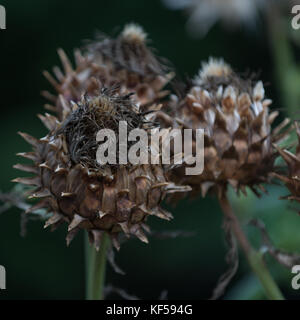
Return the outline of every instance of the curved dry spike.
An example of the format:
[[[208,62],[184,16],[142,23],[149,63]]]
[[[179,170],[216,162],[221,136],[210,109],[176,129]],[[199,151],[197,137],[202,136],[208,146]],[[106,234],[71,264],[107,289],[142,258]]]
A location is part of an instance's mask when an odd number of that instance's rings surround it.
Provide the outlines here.
[[[57,79],[61,82],[63,81],[65,77],[63,73],[59,67],[58,66],[54,66],[52,70],[53,70],[53,72]]]
[[[75,49],[74,52],[75,62],[77,66],[80,66],[84,61],[85,60],[80,50],[79,49]]]
[[[37,162],[39,159],[38,155],[34,152],[25,152],[21,153],[18,153],[15,155],[23,157],[27,159],[29,159],[35,162]]]
[[[165,192],[168,194],[170,194],[178,192],[188,192],[192,190],[193,189],[189,186],[180,186],[176,185],[173,183],[169,183],[168,186],[165,187]]]
[[[70,231],[79,226],[83,221],[87,220],[88,219],[84,218],[77,214],[75,214],[73,218],[73,219],[68,227],[68,231]]]
[[[28,134],[22,132],[18,132],[19,135],[26,141],[33,146],[36,147],[40,144],[39,143],[38,139],[37,139],[33,137]]]
[[[47,91],[42,91],[41,94],[43,97],[50,101],[54,103],[56,103],[57,99],[57,97],[49,92]]]
[[[59,141],[56,139],[51,141],[50,140],[49,145],[55,150],[59,150],[60,145],[60,141]]]
[[[266,99],[262,101],[262,104],[264,108],[265,108],[269,107],[272,103],[273,101],[270,99]]]
[[[59,100],[63,110],[64,115],[68,114],[71,110],[71,108],[68,103],[67,101],[61,93],[59,96]]]
[[[49,122],[48,121],[46,117],[40,114],[38,114],[38,117],[48,130],[52,130],[52,127],[51,127]]]
[[[104,216],[108,214],[107,212],[102,212],[100,209],[98,212],[100,219],[104,217]]]
[[[294,125],[298,136],[299,139],[300,137],[300,132],[299,123],[296,121],[294,121]]]
[[[61,220],[63,220],[64,217],[60,214],[56,212],[45,222],[44,228],[46,228],[50,226],[55,224]]]
[[[47,135],[44,137],[40,138],[40,142],[45,143],[49,143],[50,139],[49,141],[49,136]]]
[[[56,173],[63,174],[61,173],[66,173],[69,171],[67,169],[62,167],[59,165],[58,165],[55,170],[54,172]]]
[[[288,184],[290,183],[290,179],[288,177],[275,173],[271,173],[270,175],[279,179],[285,183]]]
[[[44,107],[46,110],[53,112],[57,112],[57,108],[54,106],[49,104],[45,104]]]
[[[157,207],[153,209],[149,212],[152,215],[154,215],[164,220],[170,221],[173,217],[172,214],[158,207]]]
[[[153,214],[150,212],[152,211],[149,211],[144,203],[140,205],[137,207],[146,214],[149,215]]]
[[[61,92],[61,87],[60,85],[48,71],[44,71],[43,74],[44,76],[56,90],[57,92]]]
[[[145,231],[146,232],[150,234],[151,232],[150,227],[144,223],[141,224],[142,227]]]
[[[51,192],[47,189],[45,189],[34,193],[30,196],[28,197],[29,199],[34,198],[41,198],[51,196]]]
[[[29,165],[17,164],[13,166],[13,168],[23,171],[31,173],[36,173],[36,175],[39,171],[37,167],[35,166]]]
[[[286,162],[287,164],[291,164],[291,166],[294,162],[295,161],[300,162],[300,159],[299,159],[294,155],[290,152],[286,150],[283,150],[275,144],[273,144],[274,147]]]
[[[63,49],[59,48],[57,51],[59,56],[61,60],[62,66],[63,64],[64,71],[66,74],[74,72],[73,71],[72,65],[69,59]]]
[[[126,236],[127,237],[129,237],[130,233],[129,226],[128,228],[128,223],[126,222],[120,222],[119,224]]]
[[[283,119],[285,120],[281,122],[278,126],[273,129],[273,133],[274,137],[276,135],[285,127],[290,123],[290,119],[289,118],[285,118],[287,119]]]
[[[143,242],[148,244],[149,242],[146,236],[142,230],[138,225],[138,227],[134,226],[135,227],[131,228],[131,234],[135,235],[137,238]]]
[[[92,230],[91,232],[93,236],[93,243],[94,245],[96,250],[99,251],[101,243],[102,235],[102,231],[96,230]]]
[[[288,158],[292,161],[294,161],[300,163],[300,158],[299,158],[295,155],[289,151],[287,150],[283,150],[283,151],[286,156],[286,158]]]
[[[271,125],[277,117],[278,117],[279,113],[278,111],[275,111],[271,113],[268,118],[268,123]]]
[[[46,162],[39,164],[40,169],[41,168],[45,168],[51,170],[51,169],[48,164],[49,163]]]
[[[78,228],[76,229],[71,230],[73,231],[68,232],[67,236],[66,237],[66,243],[68,247],[78,232],[79,230]]]
[[[118,239],[118,235],[114,234],[112,235],[110,235],[111,240],[113,245],[118,252],[120,249],[120,244]]]
[[[57,118],[46,113],[45,116],[38,114],[38,116],[47,129],[51,131],[55,129],[58,122]]]
[[[35,211],[43,208],[47,208],[48,207],[48,203],[44,198],[43,200],[39,202],[33,206],[29,208],[25,211],[26,214],[31,213]]]
[[[169,185],[169,182],[163,182],[156,184],[151,187],[151,189],[160,188],[164,187]]]
[[[205,182],[201,184],[201,194],[203,198],[207,195],[207,193],[212,186],[213,188],[214,182],[208,182],[210,181],[206,182]]]
[[[30,185],[41,186],[41,184],[40,177],[36,176],[38,177],[22,178],[17,178],[12,180],[12,182],[21,183],[21,184]]]
[[[67,198],[70,197],[74,196],[74,193],[66,192],[62,192],[61,194],[61,198],[62,197],[66,198],[67,196]]]

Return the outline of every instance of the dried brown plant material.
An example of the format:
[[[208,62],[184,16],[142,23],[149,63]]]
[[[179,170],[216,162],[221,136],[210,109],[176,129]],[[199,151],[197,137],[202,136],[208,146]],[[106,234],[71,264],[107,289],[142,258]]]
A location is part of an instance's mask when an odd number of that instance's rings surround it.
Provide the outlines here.
[[[265,191],[262,184],[270,181],[270,175],[275,169],[274,162],[278,154],[273,146],[287,137],[288,133],[285,129],[289,122],[288,118],[272,130],[271,126],[278,115],[277,111],[270,112],[269,107],[272,101],[265,97],[265,90],[262,81],[254,81],[251,77],[244,78],[235,73],[224,61],[211,58],[208,63],[204,63],[201,70],[183,99],[173,98],[170,103],[173,114],[169,117],[160,112],[161,123],[166,126],[173,125],[178,127],[204,130],[204,170],[202,174],[191,176],[185,175],[184,167],[174,170],[172,178],[178,183],[187,184],[193,188],[194,194],[201,192],[204,197],[210,189],[221,196],[230,184],[237,192],[241,191],[245,193],[246,187],[250,187],[257,195],[259,190]],[[195,148],[195,140],[191,148]]]
[[[100,82],[103,87],[112,87],[117,85],[119,94],[124,95],[130,93],[135,94],[131,97],[135,103],[143,108],[147,109],[154,103],[169,93],[163,89],[173,76],[173,74],[166,66],[165,60],[158,57],[154,54],[152,49],[147,46],[147,35],[140,26],[133,24],[127,24],[119,35],[115,39],[102,34],[98,36],[97,40],[91,41],[83,51],[75,50],[74,54],[75,58],[75,67],[71,62],[63,50],[59,48],[58,52],[63,67],[63,71],[58,67],[53,68],[54,78],[48,71],[43,73],[55,89],[56,93],[54,95],[45,90],[42,94],[50,101],[46,108],[57,113],[60,120],[71,112],[63,100],[78,102],[83,94],[97,95]]]
[[[188,191],[189,187],[178,187],[167,180],[165,168],[160,164],[156,165],[147,164],[141,165],[96,165],[95,144],[98,130],[106,128],[116,131],[119,121],[123,120],[127,121],[129,128],[149,128],[149,122],[130,99],[130,95],[120,96],[113,90],[102,89],[96,97],[83,96],[82,101],[68,106],[71,110],[69,115],[62,123],[55,117],[48,114],[39,117],[49,130],[48,135],[41,139],[37,139],[25,133],[19,133],[32,146],[34,151],[18,155],[33,160],[33,165],[16,165],[15,168],[36,174],[32,177],[16,179],[13,181],[27,185],[33,185],[37,188],[31,193],[31,198],[38,198],[39,202],[26,211],[31,212],[40,208],[47,208],[53,215],[46,221],[45,226],[55,229],[65,221],[68,225],[67,243],[69,244],[79,230],[84,229],[88,231],[90,241],[99,249],[103,232],[108,233],[115,247],[119,248],[118,234],[133,235],[145,242],[149,242],[143,230],[148,217],[152,215],[169,221],[173,216],[159,206],[167,194],[173,192]]]

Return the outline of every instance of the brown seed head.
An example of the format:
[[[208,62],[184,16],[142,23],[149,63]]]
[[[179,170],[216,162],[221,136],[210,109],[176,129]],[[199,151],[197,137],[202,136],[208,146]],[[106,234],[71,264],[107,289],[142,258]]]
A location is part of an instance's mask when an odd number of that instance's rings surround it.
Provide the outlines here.
[[[167,180],[165,169],[160,165],[112,165],[97,166],[95,159],[95,150],[97,146],[95,139],[96,131],[102,128],[117,129],[118,121],[123,120],[127,121],[130,128],[142,128],[146,122],[144,117],[128,96],[119,96],[112,90],[102,89],[100,95],[94,97],[84,96],[80,103],[71,105],[64,99],[63,103],[70,109],[68,117],[62,122],[53,116],[39,116],[49,131],[48,135],[40,140],[25,134],[21,134],[24,139],[33,146],[33,152],[20,155],[33,160],[34,164],[29,170],[37,175],[31,178],[17,178],[15,182],[36,186],[31,197],[41,200],[27,212],[32,212],[39,208],[47,208],[51,214],[50,219],[46,222],[45,227],[50,226],[54,229],[62,223],[67,221],[68,227],[67,244],[81,228],[87,230],[91,241],[98,250],[103,232],[107,232],[111,237],[116,248],[119,248],[118,239],[120,233],[127,236],[134,235],[143,241],[148,242],[144,232],[147,228],[145,224],[148,216],[153,215],[163,219],[171,219],[172,215],[161,208],[160,204],[166,195],[173,192],[186,191],[190,188],[176,186]],[[18,165],[17,169],[28,171],[29,167]]]
[[[269,181],[270,173],[274,171],[274,161],[278,154],[273,150],[273,145],[285,138],[288,132],[280,132],[289,121],[284,121],[277,129],[271,130],[271,125],[279,112],[270,112],[269,107],[271,101],[265,98],[265,91],[262,81],[255,82],[251,79],[243,78],[238,75],[222,60],[211,59],[208,63],[204,64],[190,89],[181,101],[174,99],[172,106],[174,114],[177,118],[173,124],[185,128],[204,129],[204,172],[198,176],[185,176],[184,168],[174,169],[172,178],[178,183],[189,184],[197,195],[199,189],[204,197],[209,189],[219,192],[224,192],[229,184],[237,191],[245,191],[245,187],[249,187],[257,194],[256,187],[263,189],[261,183]]]

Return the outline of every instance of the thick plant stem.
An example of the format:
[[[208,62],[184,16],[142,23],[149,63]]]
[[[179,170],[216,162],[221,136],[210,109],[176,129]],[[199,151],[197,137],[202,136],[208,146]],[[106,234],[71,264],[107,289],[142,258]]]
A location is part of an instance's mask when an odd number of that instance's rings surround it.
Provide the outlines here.
[[[100,247],[98,252],[93,246],[91,246],[88,240],[88,235],[85,236],[85,248],[86,270],[86,300],[103,300],[103,292],[105,280],[106,266],[106,259],[107,249],[109,245],[109,238],[106,233],[103,233],[102,239]]]
[[[266,12],[268,32],[274,64],[275,73],[279,90],[284,108],[288,111],[288,115],[291,117],[298,113],[299,107],[299,101],[300,97],[299,88],[300,75],[293,54],[287,33],[290,26],[284,20],[281,16],[280,10],[275,3],[270,3]]]
[[[263,288],[268,299],[273,300],[285,300],[281,292],[266,266],[264,261],[262,255],[253,248],[246,237],[244,233],[236,216],[235,215],[226,195],[225,194],[219,197],[221,207],[225,216],[229,219],[231,226],[232,231],[244,252],[253,271],[257,276],[260,281]]]

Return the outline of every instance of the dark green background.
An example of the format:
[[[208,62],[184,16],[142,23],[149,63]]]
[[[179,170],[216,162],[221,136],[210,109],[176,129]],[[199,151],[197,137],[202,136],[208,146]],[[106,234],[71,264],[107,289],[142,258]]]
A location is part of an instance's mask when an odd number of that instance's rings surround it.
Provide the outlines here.
[[[186,16],[181,12],[168,10],[158,1],[132,0],[86,1],[31,0],[21,1],[0,1],[7,8],[7,30],[0,30],[0,56],[1,156],[0,165],[1,171],[0,190],[9,191],[13,185],[10,180],[21,174],[12,168],[13,164],[21,160],[14,155],[18,152],[28,151],[29,147],[15,132],[24,131],[38,137],[44,136],[46,131],[35,114],[42,112],[45,101],[40,95],[41,90],[51,88],[42,75],[43,70],[49,70],[59,62],[56,51],[57,47],[63,47],[70,56],[73,48],[81,46],[83,39],[92,39],[95,31],[99,30],[109,33],[129,22],[136,22],[141,24],[149,34],[153,46],[157,48],[160,55],[168,58],[174,65],[181,76],[193,76],[200,66],[200,62],[210,56],[224,57],[236,70],[243,71],[249,69],[261,72],[261,77],[264,82],[273,83],[272,61],[265,27],[262,21],[256,31],[237,30],[233,32],[224,31],[220,25],[213,28],[205,39],[191,39],[185,31]],[[168,290],[169,299],[208,299],[218,278],[226,268],[224,257],[226,252],[221,229],[222,215],[215,199],[211,198],[204,199],[199,198],[193,201],[183,201],[174,211],[175,219],[170,223],[151,219],[150,223],[154,230],[184,230],[197,232],[195,237],[163,240],[151,239],[150,244],[146,245],[136,240],[132,240],[124,244],[116,258],[119,265],[127,272],[126,276],[116,275],[109,267],[108,282],[142,298],[157,298],[162,290]],[[12,210],[0,216],[0,264],[5,266],[7,271],[7,291],[0,291],[0,299],[84,299],[84,264],[83,235],[78,236],[68,249],[65,244],[66,226],[53,233],[42,228],[42,224],[38,222],[29,222],[27,238],[20,238],[20,210]],[[238,274],[229,289],[234,288],[249,272],[243,257]],[[276,107],[281,105],[274,86],[267,88],[268,95],[274,100]],[[288,289],[290,283],[284,283],[281,287],[292,298],[295,293]]]

